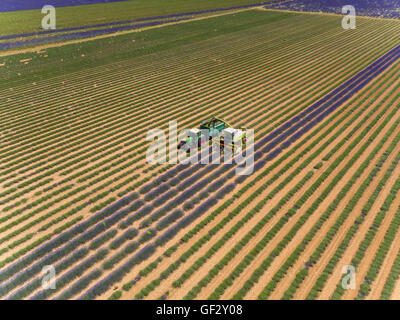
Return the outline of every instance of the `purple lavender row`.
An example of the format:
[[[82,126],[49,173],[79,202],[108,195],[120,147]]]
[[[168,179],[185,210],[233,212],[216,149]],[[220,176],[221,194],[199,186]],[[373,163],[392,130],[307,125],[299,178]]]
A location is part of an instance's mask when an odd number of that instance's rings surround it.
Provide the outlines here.
[[[170,228],[154,242],[149,244],[142,249],[131,258],[123,265],[112,272],[110,274],[87,290],[79,299],[92,299],[104,293],[116,282],[121,281],[126,274],[136,265],[150,257],[155,251],[156,247],[164,244],[174,236],[178,232],[208,211],[208,209],[217,203],[217,199],[213,197],[202,204],[191,213],[180,220],[177,224]]]
[[[61,278],[57,278],[57,291],[64,286],[81,275],[96,262],[101,260],[108,254],[108,249],[103,248],[98,251],[96,255],[92,256],[81,263],[74,267],[65,274]],[[88,254],[89,250],[85,247],[79,249],[69,257],[58,263],[55,267],[57,273],[59,273],[66,269],[74,263],[84,258]],[[41,277],[40,275],[29,282],[24,287],[20,288],[10,296],[10,299],[22,299],[29,295],[41,285]],[[121,244],[127,240],[132,240],[138,233],[136,229],[130,228],[115,240],[111,242],[109,247],[112,249],[117,249]],[[32,299],[45,299],[55,292],[55,290],[43,290],[34,295]],[[89,244],[88,248],[91,248],[93,244]],[[93,250],[97,249],[97,245],[92,249]],[[98,237],[94,239],[94,241],[99,238]],[[82,252],[81,255],[77,253]]]
[[[56,263],[55,268],[56,272],[60,273],[64,270],[71,266],[75,262],[86,257],[89,252],[88,247],[82,247],[74,252],[73,254],[65,258],[57,264]],[[42,279],[43,278],[39,277],[32,280],[26,284],[21,288],[8,297],[9,300],[19,300],[25,298],[27,295],[40,287],[42,283]]]
[[[0,12],[20,11],[27,10],[41,9],[45,5],[52,5],[58,7],[74,6],[105,3],[118,2],[128,1],[126,0],[1,0],[0,5]]]
[[[102,229],[106,230],[106,225],[107,221],[111,225],[113,219],[118,215],[123,215],[127,212],[118,211],[138,197],[138,193],[133,193],[124,197],[100,211],[86,220],[76,225],[72,228],[62,233],[53,239],[47,242],[27,255],[19,259],[7,267],[0,271],[0,297],[1,295],[1,289],[3,286],[5,281],[10,282],[16,273],[22,270],[29,271],[28,266],[37,259],[44,256],[49,258],[60,253],[52,251],[61,245],[65,244],[65,246],[57,250],[64,250],[70,252],[70,248],[77,247],[81,243],[85,243],[99,234]],[[85,230],[87,234],[85,238],[75,237],[78,235],[83,233]]]
[[[80,278],[85,271],[93,266],[94,264],[103,259],[108,255],[109,251],[108,249],[103,248],[77,265],[73,268],[69,270],[62,276],[57,278],[57,285],[55,290],[42,290],[36,293],[31,299],[36,300],[43,300],[49,298],[53,293],[58,291],[74,280]],[[71,288],[68,289],[61,293],[58,297],[62,298]]]
[[[360,81],[360,78],[374,70],[375,70],[376,66],[381,64],[391,58],[398,53],[400,46],[397,46],[378,59],[358,73],[349,79],[341,85],[322,98],[300,113],[289,121],[282,125],[281,127],[269,134],[258,142],[255,146],[255,150],[260,149],[261,145],[268,141],[275,138],[277,134],[279,134],[284,131],[288,129],[293,125],[295,125],[298,121],[311,112],[312,112],[313,116],[320,112],[322,107],[326,107],[330,103],[338,99],[342,93],[347,90],[349,85],[358,81]],[[273,140],[270,145],[268,145],[261,151],[265,153],[269,151],[275,144]],[[279,138],[276,138],[278,142]]]
[[[50,264],[75,249],[80,245],[93,238],[103,231],[115,224],[123,218],[135,211],[143,205],[142,200],[135,201],[130,207],[126,208],[120,209],[139,197],[138,193],[135,192],[123,198],[99,212],[94,216],[54,239],[39,248],[32,253],[19,260],[4,270],[0,272],[0,279],[2,282],[6,279],[8,281],[0,286],[0,296],[3,296],[19,284],[25,281],[34,274],[38,273],[43,265]],[[28,268],[31,263],[44,255],[48,251],[57,246],[67,242],[64,246],[57,250],[57,252],[48,254],[43,259]],[[12,277],[10,276],[23,269],[24,269],[22,274]],[[88,230],[75,239],[71,239],[76,235],[85,231]],[[135,217],[140,217],[140,212],[135,212]],[[187,170],[180,175],[187,176]],[[93,228],[89,227],[98,222]],[[177,167],[186,167],[184,164]],[[101,220],[106,218],[103,222]]]
[[[7,40],[28,37],[46,35],[61,33],[80,30],[84,30],[109,26],[126,24],[130,23],[137,22],[152,20],[161,20],[157,22],[161,22],[166,21],[163,19],[155,19],[143,18],[139,19],[136,19],[124,22],[106,23],[80,27],[62,28],[53,30],[49,30],[36,32],[17,34],[10,35],[0,36],[0,40]],[[172,20],[175,21],[186,20],[191,18],[183,18],[178,20]],[[141,24],[137,24],[138,26],[143,25]],[[111,29],[104,29],[105,31]],[[101,31],[100,29],[95,31]]]
[[[346,0],[293,0],[280,3],[275,3],[267,4],[265,8],[273,9],[288,10],[307,12],[322,12],[342,14],[342,7],[346,5],[353,5],[356,9],[356,14],[364,16],[392,18],[400,19],[400,0],[354,0],[350,1]]]
[[[0,50],[11,49],[17,48],[25,46],[42,44],[59,41],[64,41],[80,39],[92,37],[101,35],[110,34],[121,31],[132,30],[151,26],[155,26],[167,23],[178,22],[183,20],[187,20],[189,18],[181,18],[179,19],[172,19],[168,20],[156,21],[151,22],[125,26],[116,27],[105,29],[85,31],[78,32],[61,35],[23,40],[11,42],[6,42],[0,43]]]
[[[123,218],[134,212],[134,218],[141,217],[141,212],[146,210],[146,207],[142,208],[139,212],[135,212],[143,204],[141,199],[134,201],[131,206],[127,208],[119,209],[123,206],[127,205],[139,196],[138,193],[134,192],[127,197],[125,197],[99,213],[99,217],[104,217],[104,212],[108,212],[112,215],[102,222],[101,218],[97,218],[92,221],[100,221],[93,227],[83,234],[75,239],[69,241],[55,253],[47,255],[46,257],[27,268],[23,272],[18,275],[8,279],[7,282],[0,286],[0,296],[3,296],[15,288],[15,287],[24,282],[40,271],[42,266],[53,263],[62,256],[76,249],[80,245],[95,237],[97,235],[108,228],[114,225]],[[28,258],[16,265],[10,267],[7,271],[14,271],[22,268],[24,264],[29,264],[33,260]],[[133,229],[129,229],[121,236],[124,238],[132,236],[132,230],[133,232],[133,236],[138,233]],[[29,293],[24,288],[18,293],[20,295],[24,296]],[[85,227],[83,224],[73,229],[82,231]],[[59,239],[55,239],[54,241],[57,245],[61,245]],[[187,177],[187,171],[180,174]],[[38,253],[34,259],[40,258]],[[117,238],[115,242],[120,242]],[[114,247],[114,242],[110,245]],[[68,239],[67,235],[64,239]],[[187,166],[181,165],[179,165],[185,167]],[[97,236],[94,241],[98,238]]]
[[[69,270],[63,275],[57,277],[56,288],[51,290],[43,289],[37,292],[31,299],[38,300],[43,300],[50,297],[54,293],[59,291],[63,287],[79,277],[88,269],[94,265],[97,262],[103,259],[108,254],[109,250],[107,249],[100,249],[93,255],[87,258]],[[34,290],[39,289],[42,283],[42,277],[38,276],[23,287],[18,289],[14,294],[9,297],[9,299],[22,299],[31,294]],[[64,260],[55,266],[55,269],[58,274],[65,270],[74,263],[86,257],[89,251],[86,247],[77,251],[68,258]]]
[[[144,261],[149,257],[155,252],[156,247],[152,242],[144,247],[120,267],[112,272],[79,297],[79,299],[93,299],[97,296],[106,291],[104,287],[108,288],[110,284],[119,281],[136,265]]]
[[[266,161],[273,159],[292,143],[298,139],[340,106],[367,85],[370,81],[381,73],[400,58],[400,45],[390,51],[356,75],[360,78],[355,81],[354,77],[353,77],[344,83],[348,85],[343,96],[339,91],[333,100],[319,108],[320,111],[325,110],[311,121],[307,124],[303,123],[297,124],[291,129],[287,131],[287,136],[288,140],[283,143],[282,146],[269,153],[267,157],[262,161],[255,164],[254,170],[256,171],[263,167]],[[264,148],[264,152],[268,152],[272,147],[276,146],[278,141],[282,139],[282,137],[278,137],[274,143],[269,143],[268,148]],[[236,179],[242,182],[248,177],[246,176],[242,176]],[[305,126],[302,128],[289,138],[289,135],[301,127],[301,125]],[[261,157],[261,152],[257,152],[255,155],[255,159]],[[319,106],[324,99],[322,99],[315,104],[315,106]]]

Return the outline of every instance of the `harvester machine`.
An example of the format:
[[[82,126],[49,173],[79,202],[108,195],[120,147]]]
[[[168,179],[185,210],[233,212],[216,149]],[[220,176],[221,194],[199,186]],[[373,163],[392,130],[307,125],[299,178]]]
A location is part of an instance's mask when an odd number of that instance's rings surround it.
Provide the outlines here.
[[[222,151],[225,144],[228,143],[232,145],[232,151],[234,155],[242,151],[243,146],[246,142],[246,131],[244,128],[236,129],[224,120],[216,117],[212,117],[212,118],[205,120],[200,124],[200,128],[198,130],[197,128],[189,129],[189,133],[187,137],[179,142],[178,149],[186,149],[187,152],[194,148],[200,148],[202,144],[207,139],[202,139],[203,132],[206,130],[208,134],[209,143],[211,144],[214,143],[219,145]],[[224,137],[230,137],[228,142],[224,141]],[[241,140],[242,144],[237,142]]]

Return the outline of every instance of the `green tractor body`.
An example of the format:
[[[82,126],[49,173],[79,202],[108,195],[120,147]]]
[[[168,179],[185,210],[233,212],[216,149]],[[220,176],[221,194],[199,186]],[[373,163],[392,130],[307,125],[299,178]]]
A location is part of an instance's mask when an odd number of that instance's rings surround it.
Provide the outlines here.
[[[202,138],[202,130],[208,130],[208,137],[210,141],[216,139],[222,148],[224,144],[223,139],[221,136],[224,131],[234,134],[235,137],[234,140],[240,139],[244,142],[246,138],[245,129],[235,129],[228,123],[224,120],[216,117],[211,118],[203,121],[200,125],[199,129],[195,128],[189,130],[190,135],[185,138],[185,139],[180,141],[178,145],[178,149],[184,148],[188,152],[194,148],[200,148],[204,141]],[[197,139],[192,138],[197,136]]]
[[[218,135],[225,129],[231,127],[227,122],[219,118],[213,117],[211,118],[206,120],[201,123],[200,128],[200,129],[207,130],[209,131],[209,135],[210,137],[214,137]]]

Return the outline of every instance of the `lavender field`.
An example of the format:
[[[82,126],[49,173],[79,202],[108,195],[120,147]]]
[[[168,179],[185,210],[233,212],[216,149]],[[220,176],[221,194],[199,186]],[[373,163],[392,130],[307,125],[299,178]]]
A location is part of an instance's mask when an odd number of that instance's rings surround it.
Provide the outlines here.
[[[52,5],[56,7],[76,6],[85,5],[116,2],[128,1],[130,0],[2,0],[0,3],[0,12],[21,11],[25,10],[40,9],[45,5]]]
[[[309,12],[324,12],[342,14],[342,7],[346,5],[351,5],[355,7],[357,15],[386,18],[393,18],[400,19],[400,0],[353,0],[349,1],[345,0],[289,0],[287,1],[283,1],[279,3],[268,4],[265,8],[274,9],[289,10]]]
[[[341,1],[302,1],[246,3],[172,13],[168,12],[103,22],[95,19],[87,25],[0,35],[0,236],[0,300],[145,300],[279,300],[331,299],[338,300],[400,299],[400,20],[372,17],[395,17],[397,2],[355,2],[356,10],[370,17],[357,16],[357,29],[346,29],[342,26]],[[148,151],[154,147],[148,134],[153,131],[169,132],[173,121],[180,129],[199,128],[202,121],[213,116],[222,118],[234,128],[255,130],[253,147],[233,156],[231,164],[222,162],[224,156],[211,147],[221,139],[203,141],[211,154],[204,155],[194,146],[193,163],[174,162],[177,156],[170,153],[164,162],[153,163],[148,160]],[[50,289],[43,285],[43,267],[54,268],[56,286]],[[348,265],[355,269],[355,285],[350,291],[343,286]],[[238,174],[240,155],[253,161],[248,175]],[[340,15],[306,13],[301,11],[336,12]],[[199,161],[212,159],[213,154],[221,162]]]

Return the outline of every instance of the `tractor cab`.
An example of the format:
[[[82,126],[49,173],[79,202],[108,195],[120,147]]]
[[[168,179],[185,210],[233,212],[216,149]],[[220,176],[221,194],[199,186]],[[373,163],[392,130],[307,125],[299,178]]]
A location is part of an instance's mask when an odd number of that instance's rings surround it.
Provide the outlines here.
[[[221,149],[223,149],[224,145],[227,144],[232,146],[233,155],[241,152],[243,145],[246,141],[246,131],[244,128],[236,129],[232,128],[227,122],[221,119],[216,117],[211,118],[203,121],[200,125],[200,129],[193,128],[188,131],[188,136],[180,141],[178,145],[178,149],[182,149],[188,152],[192,149],[196,148],[200,148],[206,139],[202,139],[202,135],[204,131],[208,132],[208,136],[210,143],[215,143],[220,145]],[[224,141],[224,137],[228,137],[228,141]],[[242,140],[242,143],[238,143],[238,141]]]
[[[220,135],[221,131],[227,128],[231,127],[227,122],[221,119],[214,117],[211,118],[203,121],[200,126],[200,129],[207,130],[209,131],[209,134],[210,138]]]

